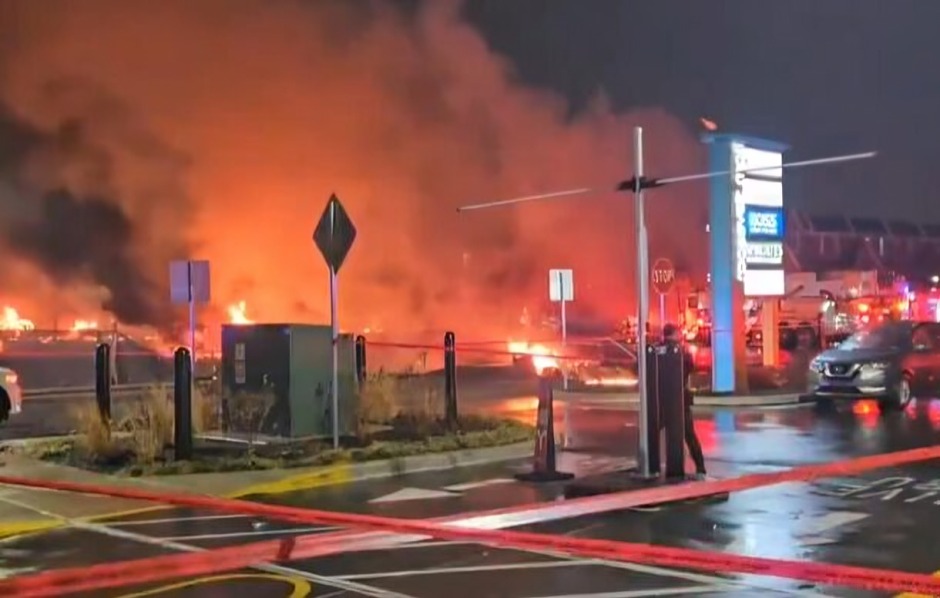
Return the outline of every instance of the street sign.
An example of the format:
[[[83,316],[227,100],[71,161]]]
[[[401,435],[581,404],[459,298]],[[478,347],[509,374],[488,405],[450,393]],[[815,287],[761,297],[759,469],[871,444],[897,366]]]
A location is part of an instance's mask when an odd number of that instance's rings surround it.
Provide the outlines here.
[[[334,273],[338,272],[349,252],[355,240],[357,231],[339,199],[334,194],[331,195],[324,211],[313,233],[313,239],[328,266]]]
[[[572,302],[574,297],[573,276],[573,271],[569,269],[552,269],[549,273],[549,293],[551,302]]]
[[[672,289],[675,279],[675,269],[671,260],[664,258],[659,258],[653,264],[651,271],[651,276],[653,289],[661,295],[668,294]]]
[[[333,448],[339,449],[339,408],[338,343],[339,335],[338,312],[338,272],[349,252],[356,238],[356,229],[336,194],[332,194],[320,219],[313,233],[313,240],[329,268],[330,276],[330,290],[332,345],[332,382],[331,386],[332,404]]]
[[[171,301],[175,304],[187,304],[191,301],[202,304],[210,302],[210,269],[209,262],[204,260],[193,261],[187,260],[179,260],[171,262],[169,271],[170,275],[170,287]]]

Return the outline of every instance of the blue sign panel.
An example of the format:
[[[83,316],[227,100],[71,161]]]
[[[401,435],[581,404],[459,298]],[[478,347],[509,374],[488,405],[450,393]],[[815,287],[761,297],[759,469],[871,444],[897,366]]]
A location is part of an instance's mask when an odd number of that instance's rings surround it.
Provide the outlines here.
[[[746,240],[782,240],[785,232],[784,212],[782,208],[748,205],[744,210],[745,234]]]

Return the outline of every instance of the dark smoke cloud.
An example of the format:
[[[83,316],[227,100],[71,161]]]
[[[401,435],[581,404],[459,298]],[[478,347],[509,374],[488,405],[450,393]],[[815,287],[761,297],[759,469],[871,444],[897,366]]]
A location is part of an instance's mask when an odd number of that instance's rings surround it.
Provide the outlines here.
[[[19,203],[39,231],[54,230],[42,197],[59,189],[84,209],[93,197],[126,215],[127,232],[117,235],[121,267],[96,268],[99,253],[61,268],[61,249],[27,253],[54,277],[82,277],[110,289],[112,307],[128,319],[159,320],[169,258],[195,253],[212,261],[214,294],[221,305],[247,299],[249,313],[263,320],[320,319],[329,313],[327,272],[309,238],[329,193],[337,192],[359,229],[358,239],[339,277],[343,326],[384,328],[404,338],[417,330],[454,328],[473,337],[500,335],[517,322],[524,306],[533,311],[546,302],[548,268],[568,267],[576,269],[576,310],[590,311],[608,319],[622,318],[633,305],[632,207],[628,196],[602,192],[585,198],[461,215],[454,208],[470,202],[590,185],[609,189],[629,173],[631,127],[642,124],[647,130],[647,166],[652,175],[697,172],[704,168],[703,150],[684,125],[656,108],[614,115],[602,98],[573,117],[564,99],[520,84],[507,63],[460,17],[460,3],[443,0],[401,3],[318,0],[0,0],[0,40],[10,35],[6,61],[0,55],[0,98],[43,137],[14,145],[31,149],[14,167],[34,191]],[[680,259],[705,275],[704,187],[662,188],[650,193],[650,228],[654,254]]]
[[[165,280],[155,279],[146,252],[150,249],[162,249],[161,255],[186,256],[184,242],[141,228],[147,224],[143,217],[154,208],[150,202],[179,201],[177,194],[159,192],[168,183],[162,172],[152,184],[127,184],[129,156],[141,163],[166,161],[166,151],[159,142],[140,130],[135,131],[119,103],[97,90],[73,81],[54,81],[45,87],[43,97],[55,106],[56,118],[48,125],[29,123],[0,103],[0,183],[6,183],[7,191],[0,194],[0,211],[4,216],[5,244],[10,253],[35,265],[54,283],[60,285],[91,284],[104,290],[101,307],[125,324],[170,328],[173,316]],[[108,127],[121,133],[121,143],[114,145],[115,137],[108,135]],[[137,214],[131,212],[138,201]],[[151,241],[159,238],[156,248]]]

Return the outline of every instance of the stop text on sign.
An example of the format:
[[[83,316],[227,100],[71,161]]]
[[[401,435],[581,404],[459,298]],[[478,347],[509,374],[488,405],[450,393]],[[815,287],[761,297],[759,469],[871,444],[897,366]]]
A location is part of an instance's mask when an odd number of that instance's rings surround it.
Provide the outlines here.
[[[669,259],[661,258],[655,261],[651,270],[651,279],[652,285],[655,291],[662,295],[669,293],[675,280],[675,269],[673,264]]]
[[[653,282],[659,285],[667,285],[673,282],[675,278],[675,272],[671,270],[653,270]]]

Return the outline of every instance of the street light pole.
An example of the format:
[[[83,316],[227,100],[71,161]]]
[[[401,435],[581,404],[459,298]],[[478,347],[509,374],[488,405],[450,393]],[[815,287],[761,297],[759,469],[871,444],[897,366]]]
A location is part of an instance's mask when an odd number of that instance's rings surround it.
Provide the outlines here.
[[[641,476],[645,478],[650,476],[649,434],[658,432],[648,429],[649,398],[647,390],[647,363],[646,359],[647,343],[646,329],[649,311],[649,264],[647,232],[645,222],[645,213],[643,187],[643,127],[635,127],[633,137],[634,170],[633,183],[633,190],[635,197],[636,286],[637,290],[637,352],[639,408],[638,413],[638,424],[639,438],[637,459]]]

